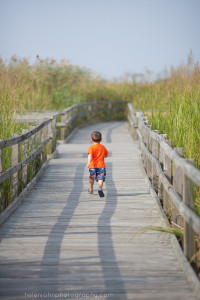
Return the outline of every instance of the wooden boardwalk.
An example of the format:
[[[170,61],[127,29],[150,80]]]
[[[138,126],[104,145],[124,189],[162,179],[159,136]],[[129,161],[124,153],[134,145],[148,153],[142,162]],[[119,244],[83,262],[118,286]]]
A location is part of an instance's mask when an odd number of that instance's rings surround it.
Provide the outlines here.
[[[0,232],[0,299],[73,299],[132,299],[136,300],[145,299],[157,300],[174,299],[190,300],[195,299],[191,289],[173,251],[168,234],[151,231],[141,234],[139,230],[149,225],[163,225],[155,201],[150,195],[143,170],[137,142],[131,139],[126,122],[113,122],[91,125],[80,130],[70,139],[68,144],[60,144],[58,157],[52,161],[43,176],[19,207],[2,226]],[[87,151],[90,141],[90,133],[94,130],[100,130],[103,135],[103,143],[111,153],[106,162],[107,168],[107,178],[104,190],[107,197],[99,198],[96,184],[93,196],[87,193],[88,186]]]

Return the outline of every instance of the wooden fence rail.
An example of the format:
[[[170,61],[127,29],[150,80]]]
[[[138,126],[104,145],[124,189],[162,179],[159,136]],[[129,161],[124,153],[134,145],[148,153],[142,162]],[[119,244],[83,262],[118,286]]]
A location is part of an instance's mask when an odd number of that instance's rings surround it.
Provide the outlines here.
[[[123,101],[103,101],[99,102],[90,102],[73,105],[73,106],[59,112],[61,116],[61,122],[57,122],[57,127],[59,130],[58,140],[65,140],[68,135],[76,128],[82,125],[97,122],[102,120],[125,119],[126,105],[127,102]]]
[[[10,215],[21,202],[23,197],[30,189],[34,182],[34,178],[35,176],[39,177],[42,173],[47,164],[47,160],[53,156],[56,150],[56,121],[57,113],[50,118],[40,123],[39,125],[33,126],[28,130],[23,130],[21,135],[14,134],[12,138],[5,140],[0,140],[0,211],[2,212],[0,218],[0,224],[4,222],[6,218]],[[10,147],[11,158],[8,157],[8,151],[6,158],[11,160],[11,167],[5,170],[4,165],[4,157],[6,149]],[[23,118],[20,120],[24,122]],[[34,122],[32,118],[31,123]],[[20,121],[19,117],[18,121]]]
[[[159,135],[157,131],[151,130],[151,126],[148,125],[147,117],[144,116],[142,112],[136,111],[129,102],[128,107],[128,120],[133,132],[133,137],[138,138],[145,170],[163,206],[164,211],[169,216],[172,225],[183,230],[183,248],[185,256],[190,260],[195,258],[197,251],[195,243],[195,236],[199,237],[200,233],[200,218],[196,213],[194,207],[194,185],[200,188],[200,170],[194,167],[191,160],[188,160],[181,157],[183,151],[179,148],[171,149],[171,141],[167,140],[167,134]]]

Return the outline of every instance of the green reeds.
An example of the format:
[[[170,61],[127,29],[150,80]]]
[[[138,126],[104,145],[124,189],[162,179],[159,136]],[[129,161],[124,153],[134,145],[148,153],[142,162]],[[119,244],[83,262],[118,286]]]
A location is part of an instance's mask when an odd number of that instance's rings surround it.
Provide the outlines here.
[[[172,227],[166,226],[167,227],[163,226],[148,226],[143,228],[142,228],[140,232],[140,233],[144,233],[150,231],[156,231],[168,233],[176,235],[176,237],[179,239],[177,240],[182,240],[183,236],[183,232],[179,229],[171,226]]]
[[[91,73],[88,69],[75,66],[64,60],[59,63],[52,59],[39,60],[31,66],[26,59],[21,60],[13,56],[8,66],[1,59],[0,64],[0,89],[7,89],[10,97],[12,96],[13,105],[18,113],[24,110],[60,110],[81,102],[87,102],[111,100],[120,100],[119,94],[108,86],[105,81]]]
[[[59,63],[52,59],[48,58],[44,60],[40,59],[34,64],[30,65],[26,59],[21,60],[13,56],[8,66],[0,59],[0,139],[6,139],[12,137],[12,133],[21,133],[22,129],[27,125],[13,122],[15,113],[22,113],[27,110],[60,110],[77,103],[85,102],[117,100],[123,100],[132,102],[134,107],[141,110],[150,110],[149,116],[149,120],[152,124],[153,129],[159,130],[159,133],[167,133],[168,139],[172,139],[172,145],[176,147],[183,147],[184,153],[184,157],[190,158],[194,158],[195,166],[200,168],[200,68],[198,64],[194,63],[190,54],[186,67],[182,65],[176,69],[172,68],[170,73],[167,74],[166,79],[155,82],[136,82],[134,78],[132,82],[124,80],[111,82],[105,80],[91,73],[88,69],[73,65],[68,61],[63,60]],[[10,167],[10,150],[5,148],[5,158],[4,169]]]

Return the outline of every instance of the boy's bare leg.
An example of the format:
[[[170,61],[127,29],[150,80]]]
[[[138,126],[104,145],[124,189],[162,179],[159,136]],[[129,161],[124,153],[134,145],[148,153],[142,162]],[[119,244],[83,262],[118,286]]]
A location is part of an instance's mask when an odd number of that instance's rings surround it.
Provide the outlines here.
[[[99,190],[102,190],[103,186],[103,180],[98,180],[99,186]]]
[[[91,179],[89,181],[89,188],[90,192],[93,192],[93,189],[94,181],[95,180]]]
[[[99,188],[98,193],[100,197],[104,197],[104,194],[102,189],[103,187],[103,180],[99,180],[98,182],[99,184]]]

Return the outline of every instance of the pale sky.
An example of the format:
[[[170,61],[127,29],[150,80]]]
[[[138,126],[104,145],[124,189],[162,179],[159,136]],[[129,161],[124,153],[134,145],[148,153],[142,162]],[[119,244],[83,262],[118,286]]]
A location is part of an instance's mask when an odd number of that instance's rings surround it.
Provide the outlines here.
[[[188,53],[192,50],[195,61],[200,61],[200,0],[0,0],[0,54],[3,59],[9,60],[11,56],[15,54],[20,58],[28,58],[30,62],[34,62],[38,54],[43,60],[47,57],[55,58],[59,63],[61,59],[65,58],[75,65],[84,66],[106,78],[121,77],[125,72],[136,73],[143,73],[147,69],[158,73],[171,66],[176,66],[187,61]]]

